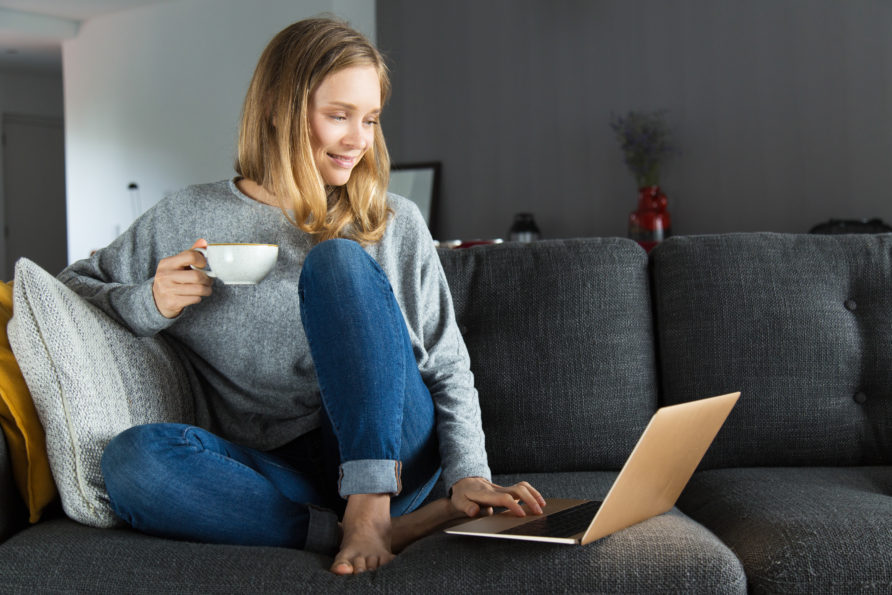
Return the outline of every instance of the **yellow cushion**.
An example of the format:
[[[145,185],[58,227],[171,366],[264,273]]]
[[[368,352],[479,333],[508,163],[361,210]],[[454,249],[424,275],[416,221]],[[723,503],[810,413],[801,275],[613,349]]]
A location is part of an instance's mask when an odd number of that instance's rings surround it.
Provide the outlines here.
[[[0,283],[0,324],[2,328],[0,335],[0,425],[5,435],[10,455],[15,483],[30,512],[30,522],[35,523],[39,520],[42,510],[57,497],[57,491],[49,466],[44,430],[33,404],[31,396],[9,343],[6,327],[12,315],[13,282]]]

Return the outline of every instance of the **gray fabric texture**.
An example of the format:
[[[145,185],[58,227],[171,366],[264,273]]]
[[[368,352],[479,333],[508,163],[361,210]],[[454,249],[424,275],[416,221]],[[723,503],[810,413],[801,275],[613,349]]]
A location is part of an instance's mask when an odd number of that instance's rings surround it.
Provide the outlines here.
[[[6,592],[19,593],[64,590],[97,593],[245,593],[336,593],[437,593],[508,592],[531,593],[643,593],[666,592],[703,593],[746,593],[746,583],[741,564],[714,535],[676,510],[583,547],[473,539],[437,533],[411,545],[391,563],[377,571],[353,577],[337,577],[327,572],[332,558],[288,549],[201,545],[157,539],[126,530],[99,531],[62,520],[46,522],[21,532],[0,549],[0,567]],[[549,484],[553,496],[574,497],[605,493],[615,473],[524,475],[534,483]],[[513,476],[502,476],[495,479],[505,484],[518,480]]]
[[[679,502],[679,508],[710,529],[739,556],[746,571],[751,593],[892,593],[892,467],[736,469],[712,470],[695,475]]]
[[[456,316],[471,357],[471,366],[478,388],[491,467],[495,473],[619,469],[656,407],[657,393],[647,255],[636,243],[622,239],[545,240],[530,244],[510,243],[439,252],[454,298]]]
[[[298,282],[304,259],[314,243],[310,236],[289,223],[279,208],[258,202],[241,193],[232,179],[189,187],[158,202],[114,242],[91,257],[71,265],[58,276],[76,292],[141,335],[161,333],[183,345],[189,361],[204,383],[195,401],[197,424],[233,442],[262,450],[277,448],[320,426],[321,403],[317,380],[299,313]],[[418,367],[435,403],[444,480],[453,482],[468,476],[489,476],[476,392],[466,350],[454,320],[451,298],[429,231],[415,204],[390,194],[388,204],[394,211],[382,240],[366,249],[387,275],[406,321]],[[155,307],[151,285],[160,260],[188,250],[199,237],[212,242],[276,243],[279,247],[278,262],[270,275],[257,285],[241,286],[214,282],[212,294],[173,319],[165,319]]]
[[[704,460],[704,466],[859,465],[892,463],[892,234],[835,236],[762,234],[673,237],[653,250],[653,275],[664,400],[669,404],[740,390],[741,398]]]
[[[162,338],[139,338],[88,303],[34,263],[21,258],[15,266],[14,314],[8,326],[9,339],[45,431],[49,463],[65,511],[71,518],[92,526],[109,527],[120,523],[110,509],[100,468],[101,455],[107,443],[121,431],[137,424],[166,421],[188,422],[192,417],[191,387],[188,375],[175,351]]]

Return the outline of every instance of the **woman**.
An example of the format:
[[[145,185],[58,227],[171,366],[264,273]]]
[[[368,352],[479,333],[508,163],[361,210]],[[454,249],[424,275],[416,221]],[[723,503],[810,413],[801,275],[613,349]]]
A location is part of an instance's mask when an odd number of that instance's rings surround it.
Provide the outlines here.
[[[539,514],[545,501],[529,483],[505,487],[492,484],[467,351],[456,326],[449,291],[424,221],[411,202],[386,194],[389,159],[378,122],[390,85],[383,58],[364,37],[337,20],[311,19],[290,26],[273,38],[260,60],[243,104],[235,179],[188,188],[161,201],[108,247],[62,271],[61,280],[142,336],[162,332],[181,347],[196,375],[196,425],[154,424],[129,429],[110,442],[101,462],[113,510],[134,528],[154,535],[211,542],[286,546],[336,554],[331,570],[339,574],[357,573],[384,565],[404,546],[450,519],[486,513],[498,505],[524,516],[519,500]],[[206,240],[279,244],[279,259],[273,272],[256,287],[216,284],[203,272]],[[439,478],[451,487],[450,496],[421,506]]]

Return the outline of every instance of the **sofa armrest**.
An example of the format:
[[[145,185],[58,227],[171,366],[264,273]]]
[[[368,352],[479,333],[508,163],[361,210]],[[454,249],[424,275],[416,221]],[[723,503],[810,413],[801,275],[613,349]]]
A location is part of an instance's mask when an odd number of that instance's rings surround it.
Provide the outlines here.
[[[15,486],[9,452],[3,432],[0,430],[0,544],[15,532],[21,528],[27,517],[27,513]]]

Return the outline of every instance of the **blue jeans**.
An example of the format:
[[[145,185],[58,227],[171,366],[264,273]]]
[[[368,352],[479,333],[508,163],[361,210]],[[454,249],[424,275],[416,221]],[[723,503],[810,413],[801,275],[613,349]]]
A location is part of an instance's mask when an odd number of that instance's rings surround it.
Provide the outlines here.
[[[331,554],[338,546],[337,512],[343,512],[344,498],[357,493],[392,493],[391,512],[395,517],[416,510],[427,497],[440,474],[435,414],[432,398],[419,373],[406,325],[385,273],[357,243],[347,240],[329,240],[314,247],[306,258],[299,282],[301,316],[316,370],[324,411],[322,427],[272,452],[263,452],[231,443],[201,428],[180,424],[152,424],[131,428],[113,439],[102,454],[102,469],[113,511],[134,528],[153,535],[215,543],[295,547]]]

